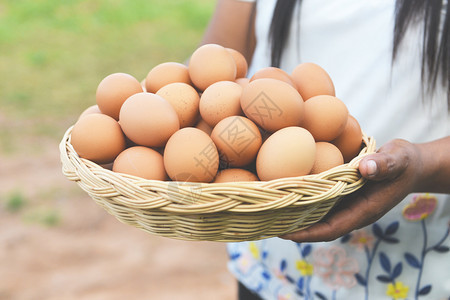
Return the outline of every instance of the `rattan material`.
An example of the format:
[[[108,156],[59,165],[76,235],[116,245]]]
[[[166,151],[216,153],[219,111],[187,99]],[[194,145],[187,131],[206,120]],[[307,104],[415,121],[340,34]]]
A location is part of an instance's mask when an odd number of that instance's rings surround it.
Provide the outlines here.
[[[214,183],[187,183],[168,181],[147,180],[133,176],[116,173],[78,156],[70,143],[72,126],[66,132],[60,144],[60,150],[63,174],[70,180],[74,181],[100,205],[122,222],[144,230],[150,233],[175,239],[230,242],[234,241],[257,240],[277,236],[307,227],[319,221],[343,196],[351,193],[362,187],[365,182],[357,170],[359,162],[363,156],[375,152],[375,140],[363,134],[364,147],[358,156],[348,163],[319,174],[280,179],[264,182]]]

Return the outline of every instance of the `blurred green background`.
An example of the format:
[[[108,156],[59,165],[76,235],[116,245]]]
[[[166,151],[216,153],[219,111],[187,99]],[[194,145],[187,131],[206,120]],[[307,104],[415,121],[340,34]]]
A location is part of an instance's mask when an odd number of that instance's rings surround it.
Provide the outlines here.
[[[103,78],[114,72],[126,72],[142,80],[156,64],[171,61],[184,62],[198,46],[215,5],[215,1],[201,0],[85,0],[0,0],[0,229],[0,299],[142,299],[143,295],[156,299],[230,299],[235,292],[235,282],[226,269],[226,254],[224,244],[184,242],[153,236],[133,227],[121,223],[93,201],[80,187],[62,175],[58,145],[68,127],[73,125],[82,111],[95,103],[95,94],[98,85]]]
[[[59,140],[67,127],[74,123],[77,117],[86,107],[95,104],[95,93],[98,83],[106,76],[115,72],[123,72],[131,74],[139,80],[143,79],[151,68],[159,63],[170,61],[183,62],[197,47],[214,8],[215,1],[201,0],[136,0],[132,1],[118,0],[2,0],[0,6],[0,153],[9,154],[20,152],[39,151],[39,142],[30,145],[27,140],[39,141],[43,139]]]

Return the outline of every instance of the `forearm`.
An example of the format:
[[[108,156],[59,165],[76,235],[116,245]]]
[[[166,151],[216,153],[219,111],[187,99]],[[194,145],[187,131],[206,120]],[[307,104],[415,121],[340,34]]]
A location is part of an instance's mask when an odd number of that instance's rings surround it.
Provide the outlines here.
[[[256,41],[254,31],[255,3],[246,2],[234,0],[218,0],[216,8],[205,33],[201,44],[216,43],[225,47],[232,48],[242,53],[249,63],[250,63]]]
[[[416,192],[450,193],[450,136],[448,136],[431,142],[416,144],[421,159],[422,171],[420,175],[420,182],[418,183]]]

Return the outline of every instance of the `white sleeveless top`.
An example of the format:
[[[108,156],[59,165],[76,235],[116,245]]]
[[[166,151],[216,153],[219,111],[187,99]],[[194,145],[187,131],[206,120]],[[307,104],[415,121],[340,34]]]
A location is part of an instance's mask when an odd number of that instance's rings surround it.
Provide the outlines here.
[[[450,295],[450,240],[449,236],[450,216],[450,195],[412,194],[374,224],[331,242],[321,243],[296,243],[275,238],[254,242],[230,243],[228,249],[230,256],[229,269],[242,283],[265,299],[448,299]],[[395,0],[304,0],[301,7],[294,10],[287,47],[283,53],[281,68],[290,73],[297,64],[304,62],[313,62],[323,67],[330,75],[334,83],[337,97],[347,104],[350,114],[356,117],[364,131],[375,138],[379,147],[393,138],[401,138],[414,142],[424,142],[450,135],[450,119],[446,90],[440,87],[432,96],[422,96],[421,71],[422,27],[410,28],[402,43],[395,62],[391,65]],[[261,68],[270,66],[270,44],[267,37],[276,0],[257,0],[256,33],[257,43],[248,77]]]

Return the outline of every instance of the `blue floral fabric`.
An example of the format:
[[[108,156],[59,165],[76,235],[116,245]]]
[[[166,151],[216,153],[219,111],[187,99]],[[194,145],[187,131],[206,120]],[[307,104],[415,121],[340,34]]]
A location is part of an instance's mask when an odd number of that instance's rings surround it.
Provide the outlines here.
[[[450,299],[450,240],[449,235],[450,221],[449,214],[450,200],[448,195],[419,194],[410,196],[379,221],[365,228],[355,231],[332,242],[324,243],[296,243],[276,238],[252,242],[232,243],[228,245],[230,271],[245,285],[265,299],[388,299]]]

